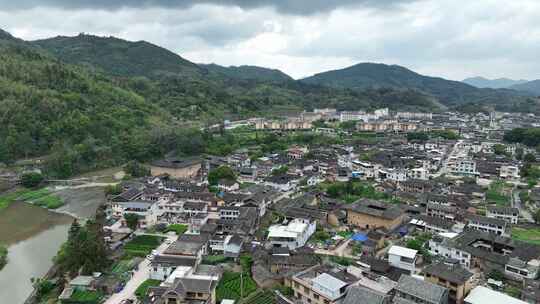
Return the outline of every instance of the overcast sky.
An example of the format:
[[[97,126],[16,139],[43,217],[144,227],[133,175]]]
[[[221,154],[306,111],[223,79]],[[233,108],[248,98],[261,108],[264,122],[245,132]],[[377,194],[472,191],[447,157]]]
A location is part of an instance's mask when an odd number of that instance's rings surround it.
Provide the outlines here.
[[[134,41],[145,40],[167,48],[194,62],[227,65],[256,65],[280,69],[297,79],[327,70],[341,68],[361,62],[377,62],[402,65],[420,73],[459,80],[470,76],[503,77],[533,79],[540,79],[540,0],[343,0],[299,0],[295,1],[273,0],[17,0],[0,0],[0,27],[18,37],[30,40],[62,35],[75,35],[81,32],[118,37]]]

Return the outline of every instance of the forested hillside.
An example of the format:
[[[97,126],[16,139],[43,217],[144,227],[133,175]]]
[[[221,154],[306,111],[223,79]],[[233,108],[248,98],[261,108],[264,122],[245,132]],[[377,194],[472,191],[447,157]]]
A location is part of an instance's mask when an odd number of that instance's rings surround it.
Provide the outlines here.
[[[131,159],[144,160],[161,157],[172,150],[182,154],[196,154],[204,152],[203,143],[208,139],[199,127],[229,119],[259,116],[273,116],[285,113],[299,112],[317,107],[331,106],[343,110],[388,106],[394,109],[437,110],[440,106],[430,98],[415,91],[384,89],[359,91],[306,84],[294,81],[265,81],[258,79],[242,79],[209,73],[194,74],[154,73],[164,67],[167,60],[157,60],[150,62],[141,69],[136,60],[144,60],[143,53],[129,51],[115,63],[109,62],[110,58],[90,68],[84,61],[71,66],[65,55],[50,52],[37,45],[17,39],[3,32],[0,38],[0,125],[0,162],[9,162],[28,157],[45,157],[49,175],[66,177],[82,171],[117,164]],[[104,71],[99,66],[107,65],[124,67],[123,76]],[[141,76],[131,77],[126,75],[140,73],[153,73],[148,77]],[[195,65],[195,71],[204,70]]]
[[[540,80],[535,80],[523,83],[514,85],[510,87],[512,89],[527,92],[533,94],[537,96],[540,96]]]
[[[5,32],[0,32],[0,125],[0,162],[9,162],[28,157],[45,157],[48,173],[53,176],[66,177],[82,171],[113,165],[134,159],[143,161],[160,157],[170,152],[187,155],[204,153],[210,137],[199,129],[203,126],[221,122],[225,119],[235,119],[259,116],[273,117],[321,107],[334,107],[340,110],[374,109],[388,106],[391,110],[438,111],[447,108],[433,92],[425,92],[426,80],[419,75],[399,67],[391,78],[396,85],[355,87],[356,81],[375,84],[379,79],[356,78],[354,70],[344,85],[315,81],[295,81],[280,71],[256,67],[240,67],[198,66],[169,51],[145,42],[130,42],[114,38],[105,38],[83,35],[28,42],[16,38]],[[520,102],[499,103],[500,106],[520,109],[538,104],[531,100]],[[415,76],[404,82],[402,74]],[[461,83],[472,92],[476,89]],[[482,99],[477,105],[489,104]],[[474,106],[474,111],[482,106]],[[445,80],[432,80],[438,83]]]
[[[464,83],[456,81],[452,81],[441,78],[424,76],[400,66],[370,63],[362,63],[344,69],[320,73],[310,77],[300,80],[306,83],[324,85],[342,88],[348,88],[360,90],[368,88],[378,88],[417,89],[436,98],[442,103],[446,105],[458,105],[473,102],[489,103],[493,104],[504,103],[511,101],[524,99],[523,95],[516,91],[506,90],[480,89]]]
[[[226,67],[215,64],[202,64],[201,67],[205,68],[210,72],[220,74],[227,77],[235,79],[267,81],[270,82],[281,82],[292,81],[295,80],[288,75],[279,70],[273,69],[264,68],[256,66],[234,66]]]
[[[95,163],[112,163],[120,159],[135,157],[144,158],[150,154],[143,145],[149,142],[152,130],[169,122],[171,118],[168,114],[135,93],[118,87],[108,78],[89,73],[79,68],[68,66],[53,59],[27,48],[8,45],[0,45],[0,126],[0,161],[11,161],[23,157],[51,155],[67,159],[72,157],[81,159],[80,165],[93,167]],[[56,164],[55,171],[62,175],[70,175],[81,168],[71,168],[71,162],[62,162]]]
[[[155,77],[169,75],[188,77],[198,76],[205,71],[195,64],[165,49],[144,41],[130,42],[112,37],[100,37],[89,35],[81,34],[74,37],[58,37],[35,41],[32,44],[43,48],[64,62],[83,65],[91,69],[97,69],[115,76],[136,76]]]

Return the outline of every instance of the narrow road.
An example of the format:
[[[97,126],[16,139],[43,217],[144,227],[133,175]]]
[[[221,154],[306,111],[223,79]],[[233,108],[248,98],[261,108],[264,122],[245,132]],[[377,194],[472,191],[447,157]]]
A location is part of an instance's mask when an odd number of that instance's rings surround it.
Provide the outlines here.
[[[531,213],[527,209],[527,207],[522,204],[519,195],[519,191],[512,191],[512,197],[511,202],[512,200],[512,206],[516,208],[520,211],[520,215],[527,221],[530,223],[534,223],[535,222],[533,217]]]
[[[149,278],[150,269],[150,262],[148,259],[144,259],[139,265],[138,269],[129,281],[121,292],[112,295],[104,304],[120,304],[124,300],[132,299],[136,299],[135,292],[138,287],[145,281]],[[160,254],[164,252],[167,247],[168,247],[167,242],[164,242],[156,249]],[[177,236],[169,236],[167,239],[174,242],[177,238]]]

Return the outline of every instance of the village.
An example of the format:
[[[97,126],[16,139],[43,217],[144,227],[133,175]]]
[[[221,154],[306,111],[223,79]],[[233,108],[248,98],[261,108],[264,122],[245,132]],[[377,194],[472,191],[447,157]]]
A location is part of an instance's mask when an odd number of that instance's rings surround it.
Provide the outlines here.
[[[539,152],[534,147],[504,141],[505,133],[514,129],[540,126],[540,119],[532,114],[523,115],[494,112],[487,114],[390,112],[387,108],[370,111],[339,112],[334,109],[317,109],[297,116],[278,119],[257,118],[223,123],[222,130],[236,136],[271,136],[268,145],[280,144],[279,149],[262,150],[258,147],[241,147],[225,155],[202,155],[198,157],[172,157],[140,165],[144,174],[123,181],[109,191],[105,212],[104,237],[113,261],[110,271],[77,275],[68,282],[58,298],[60,303],[231,304],[355,304],[540,303],[540,226],[536,225],[540,206],[540,189],[537,184]],[[294,141],[302,136],[310,136],[318,140]]]

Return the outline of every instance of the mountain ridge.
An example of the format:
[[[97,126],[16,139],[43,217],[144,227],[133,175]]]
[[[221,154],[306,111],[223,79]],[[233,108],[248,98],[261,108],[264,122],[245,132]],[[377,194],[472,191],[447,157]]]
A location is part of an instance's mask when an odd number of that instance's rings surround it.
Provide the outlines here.
[[[528,80],[521,79],[517,80],[506,78],[489,79],[484,77],[478,76],[474,77],[470,77],[461,81],[478,88],[490,88],[495,89],[510,88],[514,85],[520,84],[528,82]]]
[[[444,104],[449,105],[455,105],[470,102],[496,102],[502,99],[509,99],[518,98],[522,94],[508,90],[482,89],[477,88],[459,81],[448,80],[440,77],[424,76],[409,69],[398,65],[390,65],[379,63],[371,63],[361,63],[341,69],[319,73],[309,77],[299,80],[305,83],[312,84],[326,85],[336,87],[355,89],[359,90],[374,87],[387,87],[401,89],[406,88],[419,90],[435,97]]]
[[[229,66],[224,66],[213,63],[208,64],[200,64],[198,65],[205,68],[209,71],[214,73],[218,73],[228,77],[247,80],[249,79],[265,81],[282,82],[290,81],[294,81],[294,79],[279,69],[275,69],[251,65]]]
[[[511,89],[526,92],[540,96],[540,79],[538,80],[534,80],[519,84],[514,85],[509,88]]]
[[[129,41],[114,37],[106,37],[84,34],[80,34],[76,36],[61,36],[45,39],[30,41],[32,45],[38,46],[49,52],[62,61],[73,64],[85,65],[89,68],[100,70],[116,76],[137,77],[135,76],[158,77],[163,75],[190,76],[203,74],[204,70],[194,63],[169,50],[145,41]]]

